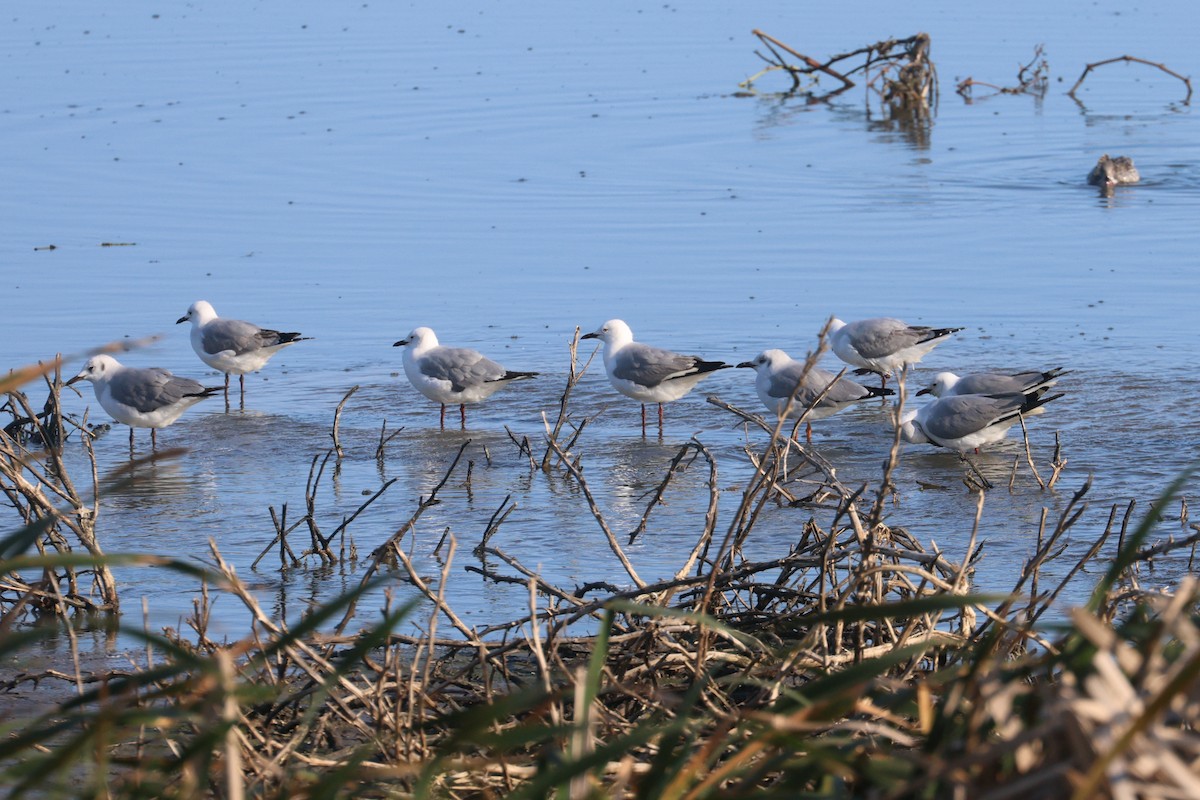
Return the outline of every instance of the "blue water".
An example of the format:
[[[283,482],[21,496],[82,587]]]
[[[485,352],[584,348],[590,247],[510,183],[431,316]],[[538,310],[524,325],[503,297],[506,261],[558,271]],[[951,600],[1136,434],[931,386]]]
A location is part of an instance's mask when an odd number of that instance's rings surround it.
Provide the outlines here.
[[[460,541],[447,596],[473,625],[524,614],[526,593],[461,572],[475,543],[506,495],[519,504],[492,542],[555,582],[626,581],[572,482],[531,472],[504,429],[537,442],[561,395],[572,333],[621,316],[641,340],[736,363],[772,346],[802,356],[827,317],[887,316],[968,328],[925,360],[913,380],[944,370],[1068,367],[1063,397],[1029,427],[1043,472],[1058,431],[1069,463],[1057,492],[1041,492],[1023,467],[1014,491],[1005,489],[1017,443],[980,457],[1004,482],[988,496],[982,528],[989,545],[977,577],[982,588],[1005,589],[1032,547],[1038,518],[1093,475],[1092,506],[1076,528],[1081,549],[1103,528],[1110,504],[1151,498],[1200,453],[1200,417],[1189,386],[1197,335],[1195,257],[1200,201],[1200,129],[1181,82],[1145,65],[1109,65],[1089,76],[1076,101],[1065,95],[1087,63],[1128,53],[1194,74],[1197,55],[1178,32],[1198,22],[1190,4],[1053,6],[1023,2],[960,10],[932,3],[727,8],[709,5],[472,2],[467,4],[298,3],[130,5],[102,10],[83,2],[9,4],[1,30],[0,121],[5,143],[0,246],[3,357],[12,366],[126,337],[163,333],[164,339],[124,359],[215,382],[174,322],[198,298],[227,315],[312,336],[248,379],[247,410],[226,415],[218,400],[198,407],[160,435],[160,444],[190,448],[186,458],[145,468],[133,486],[102,501],[100,535],[105,549],[205,556],[210,537],[273,609],[293,612],[356,581],[356,569],[279,571],[276,557],[249,567],[273,536],[268,507],[300,513],[311,460],[327,450],[335,405],[357,384],[340,423],[348,457],[320,485],[321,528],[328,531],[390,477],[398,482],[350,528],[361,555],[399,528],[470,438],[471,488],[456,476],[409,542],[421,569],[441,572],[433,550],[447,527]],[[763,443],[702,399],[706,392],[757,411],[750,372],[727,370],[669,409],[663,440],[641,438],[636,405],[614,394],[595,363],[572,401],[576,417],[594,416],[579,444],[594,492],[616,530],[632,530],[674,453],[694,434],[717,454],[725,522],[750,471],[744,448]],[[818,58],[892,36],[930,32],[942,96],[926,127],[890,122],[859,86],[825,105],[773,94],[783,83],[768,76],[751,97],[738,84],[759,70],[757,27]],[[437,409],[408,386],[392,343],[420,324],[435,327],[444,343],[478,348],[510,367],[544,373],[472,410],[467,433],[437,430]],[[961,559],[975,509],[956,458],[913,446],[906,449],[890,520]],[[701,529],[708,473],[698,465],[681,479],[629,554],[645,579],[675,571]],[[821,422],[815,443],[847,483],[876,481],[889,444],[885,410],[867,406]],[[160,570],[122,572],[127,607],[150,595],[154,625],[174,625],[190,611],[196,585]],[[1052,68],[1045,98],[954,94],[959,78],[1009,84],[1040,42]],[[1082,180],[1101,152],[1133,156],[1144,180],[1104,198]],[[810,512],[777,508],[760,521],[753,549],[776,554],[794,542]],[[129,458],[123,428],[97,443],[102,472]],[[234,603],[221,601],[215,618],[230,636],[244,630]],[[384,422],[399,433],[380,464],[373,454]],[[1150,577],[1169,584],[1187,559],[1173,558]],[[104,418],[88,389],[68,407]]]

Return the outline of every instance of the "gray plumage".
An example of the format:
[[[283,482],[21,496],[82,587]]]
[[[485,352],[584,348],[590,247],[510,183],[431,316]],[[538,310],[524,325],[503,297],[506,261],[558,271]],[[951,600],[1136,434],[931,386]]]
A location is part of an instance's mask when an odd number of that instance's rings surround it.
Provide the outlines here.
[[[916,443],[928,442],[961,452],[966,452],[999,441],[1004,438],[1011,427],[1018,423],[1022,415],[1028,417],[1043,413],[1045,404],[1062,396],[1061,394],[1047,396],[1045,388],[1031,394],[986,395],[973,394],[948,396],[940,398],[918,410],[907,413],[901,421],[901,434],[905,441]]]
[[[961,329],[957,328],[937,329],[925,326],[913,326],[893,318],[875,318],[850,323],[846,326],[852,334],[852,345],[863,358],[882,358],[897,352]]]
[[[511,372],[478,352],[467,348],[453,348],[442,346],[419,362],[419,369],[422,374],[432,378],[448,381],[455,392],[460,392],[480,384],[535,376],[536,373]]]
[[[205,353],[212,354],[230,351],[236,355],[242,355],[259,350],[300,341],[303,337],[297,332],[284,332],[261,328],[253,324],[241,320],[218,318],[213,320],[202,328],[201,343]]]
[[[175,376],[169,371],[159,368],[138,368],[126,367],[111,378],[108,384],[112,399],[145,414],[174,405],[188,398],[206,397],[217,389],[207,389],[195,380]]]
[[[928,437],[939,441],[959,439],[1009,419],[1014,419],[1026,404],[1027,396],[1018,394],[996,396],[978,395],[952,396],[940,399],[932,407],[936,410],[921,420],[921,426]]]
[[[630,381],[644,387],[653,388],[666,381],[708,372],[727,366],[721,362],[706,361],[695,356],[678,354],[668,350],[636,342],[632,342],[622,349],[620,359],[614,359],[612,367],[612,375],[620,379]]]
[[[814,412],[825,409],[835,411],[848,404],[871,397],[880,396],[879,390],[870,389],[844,376],[834,384],[836,374],[815,366],[804,373],[804,362],[794,361],[776,373],[772,374],[766,391],[770,397],[785,401],[791,397],[803,375],[803,386],[795,393],[794,404],[801,409],[808,407],[825,391],[824,395],[814,408]]]
[[[1045,371],[1025,371],[1013,373],[977,373],[960,377],[950,372],[938,373],[931,384],[917,392],[917,396],[929,394],[939,397],[972,394],[1027,394],[1055,385],[1060,377],[1069,373],[1061,367]]]

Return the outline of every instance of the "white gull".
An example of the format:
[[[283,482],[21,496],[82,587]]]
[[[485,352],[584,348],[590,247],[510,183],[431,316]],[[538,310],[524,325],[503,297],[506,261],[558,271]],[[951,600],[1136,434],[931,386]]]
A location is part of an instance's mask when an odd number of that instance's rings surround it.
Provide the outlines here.
[[[205,363],[225,374],[225,389],[227,395],[230,374],[239,375],[240,393],[244,401],[244,374],[261,370],[278,351],[297,342],[309,339],[296,332],[280,332],[240,320],[219,318],[210,302],[201,300],[193,303],[176,324],[192,321],[191,342],[194,350]]]
[[[980,395],[974,394],[942,397],[917,410],[907,412],[901,419],[901,434],[904,440],[911,443],[929,443],[964,453],[1001,440],[1007,435],[1008,430],[1019,422],[1021,416],[1029,417],[1043,413],[1045,404],[1063,395],[1047,395],[1043,389],[1031,394]]]
[[[663,418],[662,404],[679,399],[691,391],[700,380],[713,371],[733,366],[719,361],[708,361],[692,355],[685,355],[634,341],[630,327],[623,320],[613,319],[606,322],[596,331],[583,335],[581,339],[598,339],[604,343],[604,362],[609,381],[618,392],[642,403],[642,428],[645,433],[645,403],[658,403],[659,425],[661,430]]]
[[[791,358],[784,350],[770,349],[764,351],[751,361],[738,364],[738,368],[753,368],[756,372],[755,387],[759,397],[767,409],[779,416],[805,413],[807,439],[811,442],[811,421],[826,418],[861,400],[895,394],[891,389],[868,387],[814,365],[805,370],[805,362]]]
[[[906,365],[918,362],[931,350],[949,336],[963,328],[936,328],[910,325],[898,319],[882,317],[865,319],[847,323],[834,317],[829,326],[830,347],[841,360],[862,370],[879,374],[884,386],[888,375]]]
[[[213,394],[221,391],[220,387],[206,388],[195,380],[175,376],[167,370],[159,368],[136,368],[124,366],[111,356],[101,354],[89,359],[80,373],[67,381],[66,386],[82,380],[92,382],[97,400],[103,409],[117,421],[130,426],[130,446],[133,447],[133,427],[147,427],[151,429],[152,447],[156,446],[156,429],[168,426],[178,419],[188,408]]]
[[[1012,373],[1001,373],[991,372],[970,374],[961,377],[951,372],[938,373],[931,384],[917,392],[917,396],[929,394],[938,397],[972,394],[1008,394],[1012,393],[1027,394],[1055,385],[1060,377],[1068,372],[1060,367],[1045,371],[1027,371]]]
[[[393,345],[405,347],[403,362],[405,372],[412,385],[425,396],[441,405],[441,426],[443,430],[446,404],[459,404],[461,424],[465,428],[465,405],[480,402],[514,381],[535,377],[539,373],[510,371],[475,350],[440,346],[435,332],[427,327],[417,327],[405,338]]]

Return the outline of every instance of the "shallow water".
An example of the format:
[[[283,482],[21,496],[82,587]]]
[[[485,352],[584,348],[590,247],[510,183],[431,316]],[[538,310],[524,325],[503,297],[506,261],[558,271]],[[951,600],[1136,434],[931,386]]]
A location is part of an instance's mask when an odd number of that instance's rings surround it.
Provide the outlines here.
[[[1055,513],[1090,474],[1092,506],[1076,530],[1080,549],[1103,528],[1110,504],[1151,498],[1197,455],[1200,414],[1188,388],[1196,336],[1196,223],[1200,206],[1200,129],[1178,81],[1144,65],[1111,65],[1090,76],[1076,102],[1064,94],[1088,62],[1128,53],[1196,74],[1195,53],[1176,32],[1196,21],[1187,3],[1133,9],[1110,1],[1069,9],[1022,2],[967,13],[932,4],[856,4],[854,12],[789,6],[741,9],[634,4],[309,4],[97,9],[90,3],[19,3],[5,17],[0,117],[6,136],[1,336],[10,365],[162,331],[163,340],[124,359],[214,381],[174,322],[196,298],[212,301],[219,313],[314,336],[248,379],[247,411],[224,414],[219,400],[198,407],[160,435],[160,444],[190,448],[186,458],[144,467],[131,487],[104,498],[100,533],[106,549],[206,556],[210,537],[270,606],[294,612],[357,581],[354,570],[280,570],[274,555],[249,568],[273,537],[269,506],[298,515],[312,458],[325,454],[335,406],[357,384],[340,423],[347,457],[321,480],[319,515],[329,531],[391,477],[398,481],[350,527],[362,555],[404,523],[468,438],[471,484],[456,475],[417,527],[411,551],[430,575],[441,570],[433,551],[448,526],[460,542],[449,590],[453,606],[474,625],[523,614],[526,592],[461,572],[490,518],[508,495],[518,505],[491,542],[555,582],[626,581],[573,482],[530,472],[504,428],[540,443],[543,413],[555,413],[573,332],[622,316],[642,340],[737,363],[770,346],[803,355],[827,317],[889,316],[967,328],[918,367],[915,384],[942,370],[1068,367],[1063,397],[1029,425],[1036,458],[1045,465],[1058,431],[1069,463],[1057,493],[1041,493],[1027,473],[986,498],[981,588],[1006,589],[1032,547],[1042,506]],[[745,432],[702,398],[706,392],[757,411],[750,372],[727,370],[669,409],[663,441],[640,437],[636,405],[615,395],[594,367],[571,403],[576,415],[597,415],[579,442],[592,487],[614,530],[631,531],[675,452],[694,435],[717,454],[725,519],[748,475]],[[906,128],[879,116],[857,88],[828,104],[741,94],[737,83],[759,69],[753,26],[817,56],[928,30],[942,95],[930,125]],[[544,373],[471,410],[467,433],[437,430],[437,410],[406,383],[393,342],[418,325],[432,325],[446,343],[479,348],[512,368]],[[909,446],[896,479],[901,495],[890,519],[961,558],[975,509],[954,456]],[[703,524],[707,473],[698,463],[672,489],[628,554],[645,579],[677,570]],[[817,424],[815,444],[849,484],[877,480],[889,443],[885,410],[863,406]],[[152,623],[173,626],[189,611],[196,587],[160,570],[124,572],[126,600],[152,596]],[[1054,80],[1045,98],[955,95],[957,78],[1007,83],[1043,42]],[[1104,198],[1083,180],[1101,152],[1133,156],[1145,180]],[[810,512],[779,508],[761,522],[753,547],[776,552],[794,540]],[[980,457],[981,468],[1006,479],[1020,448],[1014,441]],[[102,471],[128,458],[124,429],[99,441]],[[220,602],[215,620],[231,636],[243,631],[237,610]],[[1187,563],[1168,558],[1148,580],[1168,584]],[[383,422],[398,434],[379,463],[374,451]],[[68,407],[102,418],[88,387]]]

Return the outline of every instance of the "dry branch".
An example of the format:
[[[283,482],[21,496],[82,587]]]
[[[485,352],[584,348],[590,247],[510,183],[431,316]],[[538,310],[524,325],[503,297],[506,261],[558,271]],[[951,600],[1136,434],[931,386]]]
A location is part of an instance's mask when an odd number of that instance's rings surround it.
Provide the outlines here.
[[[1034,54],[1030,61],[1019,68],[1016,85],[1007,87],[975,80],[970,76],[959,82],[955,91],[970,103],[972,99],[972,87],[979,86],[993,90],[996,94],[1030,94],[1041,98],[1045,95],[1049,81],[1049,65],[1045,58],[1043,45],[1039,44],[1035,48]]]
[[[1067,94],[1074,98],[1077,90],[1091,72],[1101,66],[1116,63],[1138,63],[1154,67],[1183,82],[1187,91],[1182,103],[1186,105],[1190,104],[1190,99],[1192,95],[1192,87],[1190,79],[1170,69],[1163,64],[1127,55],[1087,64],[1082,74]]]

